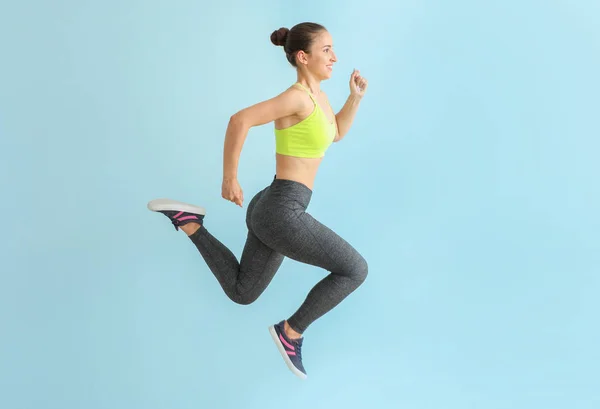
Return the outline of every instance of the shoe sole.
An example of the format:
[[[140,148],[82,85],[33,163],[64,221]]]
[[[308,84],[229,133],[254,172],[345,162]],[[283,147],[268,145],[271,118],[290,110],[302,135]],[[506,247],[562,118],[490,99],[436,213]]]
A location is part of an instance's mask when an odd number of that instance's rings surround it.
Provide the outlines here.
[[[157,199],[150,201],[147,205],[148,209],[155,212],[164,211],[181,211],[194,214],[203,215],[207,214],[205,208],[198,206],[169,199]]]
[[[273,324],[269,329],[270,334],[285,362],[289,369],[297,376],[302,379],[306,379],[307,375],[298,370],[294,365],[288,356],[286,352],[285,348],[279,339],[279,338]]]

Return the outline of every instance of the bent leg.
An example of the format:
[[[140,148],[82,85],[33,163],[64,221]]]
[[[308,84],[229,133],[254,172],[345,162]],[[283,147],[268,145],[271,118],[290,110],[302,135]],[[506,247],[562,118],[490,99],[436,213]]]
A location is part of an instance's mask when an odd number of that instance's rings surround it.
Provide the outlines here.
[[[197,248],[228,297],[234,302],[245,305],[253,302],[264,292],[282,263],[284,256],[269,248],[257,238],[255,234],[249,231],[240,262],[232,252],[202,226],[190,238]]]
[[[223,244],[210,233],[202,225],[190,238],[199,251],[226,294],[233,301],[240,304],[249,304],[255,301],[265,290],[283,262],[284,256],[263,243],[254,233],[250,221],[255,208],[256,204],[267,189],[263,189],[255,195],[248,205],[246,220],[248,231],[246,242],[239,262],[235,255]]]
[[[303,211],[298,213],[298,218],[290,218],[285,227],[286,231],[269,231],[263,225],[263,230],[257,232],[261,240],[269,246],[285,256],[300,262],[320,267],[331,272],[313,287],[300,307],[287,321],[291,328],[300,334],[304,332],[310,324],[331,310],[362,284],[368,275],[368,266],[366,260],[346,241],[329,228],[315,219],[309,214]]]

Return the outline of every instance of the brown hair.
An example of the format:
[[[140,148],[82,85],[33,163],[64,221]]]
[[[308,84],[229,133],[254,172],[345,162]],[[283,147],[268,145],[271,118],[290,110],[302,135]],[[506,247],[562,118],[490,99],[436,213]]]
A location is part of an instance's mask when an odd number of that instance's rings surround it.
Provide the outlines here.
[[[283,46],[287,59],[292,66],[297,67],[296,60],[296,55],[298,51],[308,52],[313,42],[315,37],[323,31],[327,31],[325,27],[316,23],[305,22],[296,25],[290,29],[282,27],[272,33],[270,38],[272,43],[277,46]]]

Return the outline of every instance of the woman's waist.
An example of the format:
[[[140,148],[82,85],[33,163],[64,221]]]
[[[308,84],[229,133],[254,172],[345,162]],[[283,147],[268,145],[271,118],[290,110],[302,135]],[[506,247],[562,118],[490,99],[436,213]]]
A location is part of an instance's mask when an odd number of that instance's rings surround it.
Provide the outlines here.
[[[302,184],[312,191],[317,172],[321,162],[322,162],[322,158],[305,158],[289,156],[277,154],[276,175],[276,179],[282,179],[294,181]]]

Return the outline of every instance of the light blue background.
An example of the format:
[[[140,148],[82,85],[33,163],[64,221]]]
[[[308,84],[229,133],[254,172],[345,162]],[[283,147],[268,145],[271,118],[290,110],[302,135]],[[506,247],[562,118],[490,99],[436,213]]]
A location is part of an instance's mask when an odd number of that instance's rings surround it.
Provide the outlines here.
[[[596,1],[383,1],[337,3],[252,1],[73,1],[3,2],[0,10],[1,262],[0,289],[0,407],[4,409],[304,408],[589,409],[600,407],[599,299],[600,241],[600,142],[600,4]],[[269,288],[256,303],[246,308],[229,302],[191,243],[162,217],[145,210],[148,199],[166,196],[207,206],[206,226],[238,255],[245,239],[244,210],[220,198],[223,136],[231,113],[278,94],[296,79],[281,50],[269,43],[272,30],[307,20],[323,23],[332,33],[339,58],[333,79],[322,85],[338,110],[347,96],[351,69],[358,68],[371,84],[350,134],[328,152],[317,180],[310,212],[355,245],[370,262],[370,275],[363,287],[307,331],[304,352],[309,379],[304,383],[289,373],[268,334],[266,326],[290,315],[325,272],[287,260]],[[250,130],[238,171],[247,202],[274,174],[274,136],[270,125]]]

